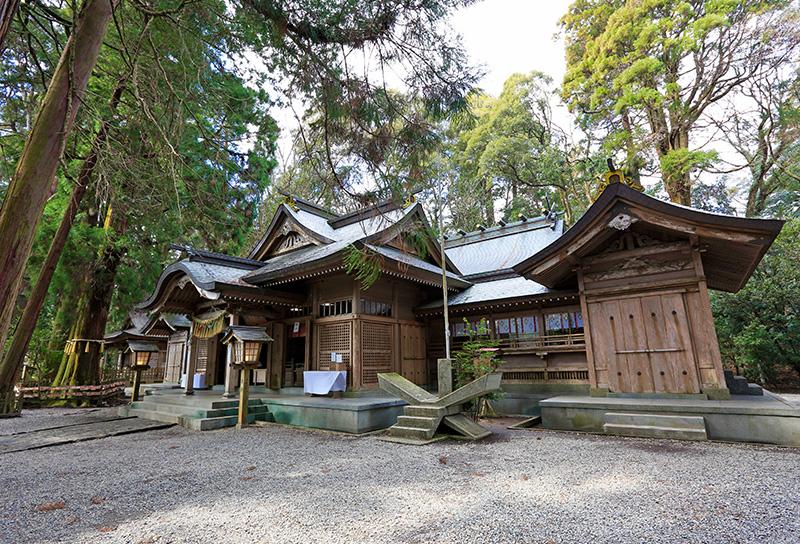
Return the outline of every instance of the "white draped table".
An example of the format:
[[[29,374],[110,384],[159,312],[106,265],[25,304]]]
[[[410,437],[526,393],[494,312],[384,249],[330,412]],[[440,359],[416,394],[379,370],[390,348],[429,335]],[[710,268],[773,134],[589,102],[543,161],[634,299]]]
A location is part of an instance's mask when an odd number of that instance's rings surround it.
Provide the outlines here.
[[[347,371],[304,371],[303,375],[304,383],[304,393],[324,395],[334,391],[346,391],[346,385]]]

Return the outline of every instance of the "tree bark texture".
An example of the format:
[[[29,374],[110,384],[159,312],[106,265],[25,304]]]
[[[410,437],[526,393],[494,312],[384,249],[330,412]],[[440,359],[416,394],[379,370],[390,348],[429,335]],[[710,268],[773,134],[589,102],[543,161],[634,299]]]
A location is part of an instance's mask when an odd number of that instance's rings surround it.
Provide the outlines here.
[[[14,17],[16,13],[19,4],[19,0],[0,0],[0,55],[2,55],[4,48],[5,38],[9,31]]]
[[[87,86],[88,80],[95,65],[108,24],[118,0],[87,0],[80,12],[74,30],[66,44],[26,142],[0,211],[0,350],[5,344],[25,266],[31,251],[35,232],[46,202],[52,193],[55,173],[68,135],[72,128]],[[17,369],[0,365],[0,413],[4,411],[6,403],[2,401],[13,387]]]

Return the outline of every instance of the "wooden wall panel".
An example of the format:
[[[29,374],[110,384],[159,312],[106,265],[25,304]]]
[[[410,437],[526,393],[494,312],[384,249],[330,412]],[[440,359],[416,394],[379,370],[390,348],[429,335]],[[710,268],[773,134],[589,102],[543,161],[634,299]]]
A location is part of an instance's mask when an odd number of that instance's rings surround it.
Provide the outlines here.
[[[704,302],[701,292],[688,292],[685,297],[693,345],[699,371],[701,384],[704,386],[717,388],[725,386],[724,378],[717,336],[709,303]]]

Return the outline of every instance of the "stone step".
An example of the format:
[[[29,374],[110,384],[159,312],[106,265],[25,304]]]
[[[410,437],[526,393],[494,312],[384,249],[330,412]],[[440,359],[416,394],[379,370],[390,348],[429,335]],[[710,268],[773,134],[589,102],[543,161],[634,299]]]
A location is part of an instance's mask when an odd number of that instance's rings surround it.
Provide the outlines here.
[[[220,429],[227,427],[234,427],[237,423],[238,415],[232,416],[196,419],[185,419],[180,423],[185,427],[194,430],[203,431]],[[271,422],[275,421],[273,414],[268,412],[262,413],[253,413],[248,410],[248,423],[252,424],[257,421]]]
[[[666,439],[693,440],[702,441],[708,439],[705,428],[701,429],[685,428],[665,427],[650,425],[636,425],[614,424],[606,423],[603,427],[605,432],[609,434],[627,436]]]
[[[443,408],[431,406],[408,405],[403,408],[404,415],[411,417],[416,417],[437,418],[442,416],[445,411]]]
[[[397,417],[397,425],[404,427],[409,427],[423,429],[433,429],[435,430],[439,423],[439,419],[434,417],[426,417],[402,415]]]
[[[656,427],[695,430],[705,432],[706,427],[704,418],[701,416],[667,415],[663,414],[645,413],[607,412],[604,416],[604,423],[612,425],[635,426],[647,426]]]
[[[457,414],[455,415],[448,416],[443,419],[444,424],[468,438],[475,440],[481,439],[491,435],[491,431],[485,428],[462,414]]]
[[[394,425],[388,429],[388,436],[391,437],[423,441],[427,441],[433,438],[436,429],[423,429],[412,427],[407,427],[398,425]]]
[[[177,404],[155,402],[139,401],[131,404],[131,408],[180,415],[185,417],[200,418],[208,418],[228,416],[238,414],[238,405],[225,408],[207,408]],[[267,412],[267,407],[261,403],[255,404],[248,404],[248,410],[254,413]]]
[[[133,408],[128,408],[126,412],[129,415],[134,416],[153,421],[177,424],[192,430],[197,430],[201,431],[218,429],[237,425],[238,413],[230,415],[211,417],[194,417],[171,413]],[[265,410],[248,410],[248,422],[261,421],[274,422],[274,415]]]
[[[763,389],[762,387],[756,384],[750,383],[748,385],[748,389],[747,394],[749,395],[760,396],[764,394]]]

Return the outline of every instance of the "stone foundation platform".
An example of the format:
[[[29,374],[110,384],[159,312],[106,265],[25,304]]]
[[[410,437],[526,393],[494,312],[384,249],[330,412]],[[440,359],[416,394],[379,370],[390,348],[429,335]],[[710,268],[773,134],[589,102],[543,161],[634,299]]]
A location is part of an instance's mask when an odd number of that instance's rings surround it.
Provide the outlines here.
[[[764,396],[742,395],[733,395],[731,399],[718,401],[689,399],[597,397],[583,396],[556,396],[539,402],[543,426],[549,429],[590,432],[608,434],[622,434],[609,423],[616,415],[637,416],[634,426],[638,427],[636,436],[647,436],[655,438],[677,438],[676,429],[666,430],[663,416],[680,416],[684,418],[703,418],[708,440],[765,443],[800,447],[800,409],[779,396],[765,391]]]

